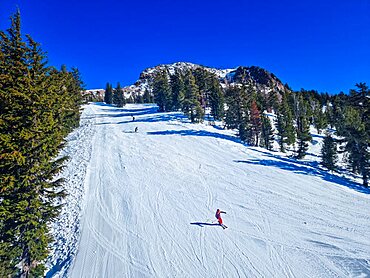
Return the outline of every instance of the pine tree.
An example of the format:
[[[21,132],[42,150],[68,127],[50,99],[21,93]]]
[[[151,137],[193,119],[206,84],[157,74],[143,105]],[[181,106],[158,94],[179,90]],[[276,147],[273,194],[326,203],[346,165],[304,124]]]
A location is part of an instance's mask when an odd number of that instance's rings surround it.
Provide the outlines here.
[[[278,109],[279,105],[278,91],[274,90],[267,95],[266,107],[265,107],[268,112],[271,113],[272,111],[272,110],[276,113]]]
[[[225,98],[227,109],[225,115],[225,122],[227,128],[238,128],[239,136],[242,141],[250,142],[252,137],[251,133],[250,124],[250,101],[253,89],[246,85],[240,86],[231,86],[227,88],[225,94]]]
[[[314,117],[313,115],[314,121],[314,125],[317,130],[318,133],[320,134],[322,130],[326,128],[328,124],[327,117],[326,113],[324,113],[322,108],[323,107],[319,106],[315,109]]]
[[[135,102],[134,99],[133,95],[131,93],[127,99],[125,99],[125,102],[131,104]]]
[[[267,116],[262,114],[261,121],[262,119],[262,123],[261,146],[269,150],[272,150],[273,146],[274,138],[274,133],[270,120]]]
[[[307,102],[303,99],[303,95],[299,94],[297,98],[296,111],[297,119],[296,117],[297,127],[297,138],[298,148],[296,157],[301,160],[306,155],[308,148],[308,142],[312,140],[312,138],[310,134],[309,123],[307,115]]]
[[[204,69],[199,67],[198,69],[197,67],[193,73],[193,75],[195,79],[195,84],[197,85],[199,92],[199,96],[198,100],[200,104],[204,111],[201,113],[205,114],[205,108],[209,106],[210,83],[211,73]]]
[[[284,115],[283,113],[279,111],[277,114],[276,121],[277,134],[278,138],[277,140],[279,144],[280,150],[281,152],[285,152],[286,151],[285,144],[285,134],[286,130],[285,126]]]
[[[118,82],[113,94],[113,104],[114,104],[118,107],[123,107],[126,103],[125,104],[125,99],[123,93],[120,83]]]
[[[327,133],[323,141],[323,145],[321,150],[322,160],[321,164],[329,170],[334,171],[336,170],[336,165],[338,157],[337,154],[337,146],[335,141],[333,137],[328,133]]]
[[[107,82],[104,96],[104,102],[107,104],[112,104],[113,102],[113,91],[112,86],[109,82],[108,84]]]
[[[282,99],[282,101],[279,107],[277,114],[277,121],[276,126],[278,133],[278,140],[281,152],[285,152],[286,148],[286,145],[292,145],[294,144],[296,139],[294,130],[293,121],[292,111],[289,104],[288,100],[289,96],[288,93],[284,93]]]
[[[185,79],[185,96],[182,109],[185,114],[189,117],[192,123],[197,122],[201,122],[203,121],[204,113],[199,101],[200,95],[199,89],[195,82],[195,79],[191,72],[188,72]]]
[[[11,27],[5,32],[0,32],[0,134],[0,147],[1,151],[0,160],[0,277],[42,277],[45,268],[43,262],[48,254],[48,247],[52,239],[49,234],[50,222],[58,215],[59,207],[54,202],[65,195],[60,188],[62,179],[55,180],[54,175],[60,171],[65,158],[55,159],[62,145],[64,136],[75,127],[79,117],[79,107],[82,101],[81,93],[82,85],[78,71],[68,72],[64,66],[60,72],[55,69],[46,67],[45,55],[41,50],[39,45],[29,35],[25,43],[21,35],[20,15],[19,10],[11,19]]]
[[[242,107],[242,103],[240,102],[241,98],[240,96],[241,94],[241,90],[239,87],[235,86],[229,86],[226,90],[225,94],[225,98],[227,109],[226,108],[225,119],[225,123],[227,128],[232,129],[238,128],[242,118],[242,111],[241,113]]]
[[[168,77],[167,73],[164,71],[160,71],[154,76],[153,85],[152,84],[153,89],[154,99],[157,104],[159,108],[159,111],[162,112],[171,111],[172,107],[172,103],[171,88],[169,84]]]
[[[369,148],[370,144],[370,126],[369,122],[370,110],[370,103],[369,99],[370,95],[370,91],[364,82],[356,85],[358,90],[352,90],[349,100],[349,104],[345,109],[344,120],[340,134],[345,137],[345,150],[348,154],[348,163],[354,173],[360,173],[362,177],[364,186],[368,188],[368,182],[370,174],[370,152]]]
[[[143,103],[152,103],[152,98],[148,89],[145,89],[143,96]]]
[[[340,137],[341,136],[345,125],[344,112],[345,107],[348,106],[348,97],[342,92],[337,95],[333,97],[331,113],[330,117],[330,121],[331,125],[336,127],[337,133]]]
[[[211,115],[213,116],[214,120],[220,120],[223,118],[224,114],[224,94],[222,90],[221,86],[217,78],[212,76],[211,80],[210,89],[209,99],[209,103],[211,110]]]
[[[135,103],[139,103],[140,104],[144,103],[144,98],[142,94],[138,94],[135,99]]]
[[[251,104],[250,113],[250,129],[251,135],[250,142],[249,142],[251,145],[258,146],[260,142],[259,143],[260,137],[262,124],[260,112],[257,106],[257,105],[256,101],[253,100]]]
[[[69,107],[63,114],[64,119],[63,120],[64,124],[63,124],[66,128],[64,135],[66,135],[79,125],[80,119],[80,108],[83,102],[82,96],[81,92],[83,91],[84,83],[83,83],[80,71],[76,68],[73,67],[69,73],[64,76],[65,82],[65,87],[62,87],[64,96],[66,95],[64,100],[69,104],[65,107]]]
[[[182,74],[179,70],[176,70],[174,74],[170,77],[171,81],[172,99],[173,109],[174,111],[178,111],[182,106],[185,96],[185,85]]]

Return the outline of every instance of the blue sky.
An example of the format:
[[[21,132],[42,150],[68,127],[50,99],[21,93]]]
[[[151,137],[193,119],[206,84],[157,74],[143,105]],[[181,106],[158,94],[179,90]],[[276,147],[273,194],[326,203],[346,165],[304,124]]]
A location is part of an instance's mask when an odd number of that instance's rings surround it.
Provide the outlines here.
[[[47,51],[49,64],[58,67],[62,64],[79,67],[87,88],[98,88],[105,87],[106,82],[128,85],[134,83],[145,68],[159,64],[186,61],[219,68],[227,68],[256,65],[267,69],[294,89],[315,89],[321,92],[337,93],[341,91],[348,92],[357,82],[365,82],[370,86],[370,0],[328,0],[292,1],[288,0],[272,1],[267,0],[261,1],[177,0],[153,1],[73,0],[55,1],[5,0],[0,2],[0,28],[4,30],[10,26],[9,16],[19,7],[21,11],[24,34],[29,34],[42,45],[43,50]]]

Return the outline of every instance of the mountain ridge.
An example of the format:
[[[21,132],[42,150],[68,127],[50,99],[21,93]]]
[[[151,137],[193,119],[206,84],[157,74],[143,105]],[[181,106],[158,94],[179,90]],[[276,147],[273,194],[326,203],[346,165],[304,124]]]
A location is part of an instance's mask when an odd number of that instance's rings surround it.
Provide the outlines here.
[[[154,77],[157,72],[163,70],[167,72],[169,76],[173,75],[176,69],[183,73],[190,70],[193,71],[199,68],[201,68],[215,75],[219,78],[221,86],[224,88],[229,85],[246,83],[255,86],[256,90],[266,94],[273,90],[282,92],[288,88],[272,73],[263,68],[256,66],[239,66],[235,68],[223,69],[215,68],[188,62],[177,62],[169,64],[160,64],[156,66],[147,68],[141,72],[138,80],[132,85],[127,86],[123,88],[126,97],[135,94],[143,94],[147,90],[151,91],[150,85],[152,82]]]

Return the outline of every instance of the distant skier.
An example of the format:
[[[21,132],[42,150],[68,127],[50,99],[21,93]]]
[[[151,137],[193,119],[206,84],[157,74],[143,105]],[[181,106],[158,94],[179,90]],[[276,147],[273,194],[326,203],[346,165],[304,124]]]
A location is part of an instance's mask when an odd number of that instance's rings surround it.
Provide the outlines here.
[[[135,121],[135,117],[133,115],[132,117],[132,121]]]
[[[227,212],[222,211],[219,209],[217,209],[215,216],[217,219],[219,224],[223,229],[227,228],[227,226],[223,224],[222,218],[221,217],[221,213],[227,214],[225,213]]]
[[[138,131],[138,127],[135,127],[135,133],[139,132]]]

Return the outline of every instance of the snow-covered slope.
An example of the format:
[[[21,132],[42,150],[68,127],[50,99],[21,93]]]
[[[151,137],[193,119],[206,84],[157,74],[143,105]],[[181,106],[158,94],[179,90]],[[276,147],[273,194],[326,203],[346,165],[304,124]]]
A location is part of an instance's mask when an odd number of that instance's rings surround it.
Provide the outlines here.
[[[80,200],[83,205],[81,224],[81,237],[78,245],[72,243],[71,250],[78,249],[74,262],[53,276],[83,277],[365,277],[370,275],[370,194],[347,180],[331,175],[316,168],[314,163],[294,161],[281,155],[241,144],[231,131],[227,131],[204,124],[200,125],[191,124],[179,113],[157,113],[154,105],[128,105],[122,109],[100,104],[91,104],[84,112],[83,117],[90,119],[89,123],[93,135],[81,142],[80,149],[92,148],[85,179],[85,196]],[[227,212],[223,217],[224,222],[229,228],[224,230],[214,222],[217,207]]]

